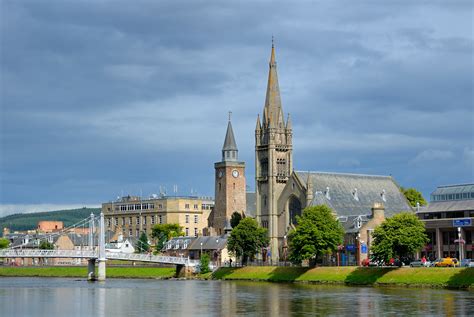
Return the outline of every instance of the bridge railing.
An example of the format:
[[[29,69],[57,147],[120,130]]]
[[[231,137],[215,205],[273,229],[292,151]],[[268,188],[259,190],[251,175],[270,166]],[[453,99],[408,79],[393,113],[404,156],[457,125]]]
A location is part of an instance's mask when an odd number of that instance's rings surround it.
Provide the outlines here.
[[[107,252],[106,255],[107,259],[128,260],[133,261],[148,262],[161,263],[182,265],[191,266],[195,266],[199,261],[195,260],[191,260],[186,257],[159,256],[148,254],[140,254],[132,253],[134,254],[121,253],[117,253]]]
[[[97,258],[98,255],[96,251],[90,250],[54,250],[32,249],[4,249],[0,251],[0,257],[17,258],[27,257],[30,258],[39,258],[43,257],[52,258]]]

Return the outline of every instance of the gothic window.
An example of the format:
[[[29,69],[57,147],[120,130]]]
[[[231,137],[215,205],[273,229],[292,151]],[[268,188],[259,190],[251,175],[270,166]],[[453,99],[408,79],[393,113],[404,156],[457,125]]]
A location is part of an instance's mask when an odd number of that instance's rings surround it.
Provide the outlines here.
[[[278,159],[277,160],[277,176],[286,176],[286,159],[282,158]]]
[[[263,198],[264,198],[264,206],[268,205],[267,204],[267,198],[265,194]]]
[[[297,216],[301,216],[301,204],[299,200],[296,198],[297,197],[291,196],[289,202],[289,208],[290,220],[290,224],[294,224],[295,225],[297,224],[296,217]]]
[[[265,158],[261,160],[261,176],[268,176],[268,160],[269,159]]]

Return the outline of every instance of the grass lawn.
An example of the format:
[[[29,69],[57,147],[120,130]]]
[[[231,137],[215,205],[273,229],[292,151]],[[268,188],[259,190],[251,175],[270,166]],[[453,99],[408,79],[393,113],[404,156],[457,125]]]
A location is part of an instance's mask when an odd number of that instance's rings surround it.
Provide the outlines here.
[[[257,280],[279,282],[304,282],[327,283],[342,283],[352,285],[400,285],[442,287],[461,288],[474,288],[474,268],[370,268],[348,267],[321,267],[309,269],[310,268],[288,267],[244,267],[242,268],[222,268],[213,273],[213,279],[244,280]]]
[[[0,277],[4,277],[8,276],[15,277],[74,277],[87,278],[87,266],[75,267],[58,267],[0,267]],[[169,268],[153,267],[107,267],[106,272],[107,278],[170,278],[174,276],[176,271],[174,267]]]

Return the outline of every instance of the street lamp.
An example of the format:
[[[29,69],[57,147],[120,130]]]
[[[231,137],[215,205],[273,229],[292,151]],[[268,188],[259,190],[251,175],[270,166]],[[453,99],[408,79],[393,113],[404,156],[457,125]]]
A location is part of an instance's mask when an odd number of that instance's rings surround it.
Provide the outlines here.
[[[357,244],[357,252],[356,250],[357,254],[356,253],[357,258],[356,260],[357,262],[357,266],[360,266],[360,233],[357,233],[357,238],[356,236]]]
[[[287,236],[285,235],[284,234],[283,250],[284,264],[286,267],[287,253],[287,247],[288,249],[287,240]]]
[[[459,251],[459,260],[461,263],[462,257],[462,246],[461,231],[461,227],[457,227],[458,235]]]
[[[200,245],[200,257],[202,257],[202,253],[203,251],[202,250],[203,246],[203,242],[201,242]]]

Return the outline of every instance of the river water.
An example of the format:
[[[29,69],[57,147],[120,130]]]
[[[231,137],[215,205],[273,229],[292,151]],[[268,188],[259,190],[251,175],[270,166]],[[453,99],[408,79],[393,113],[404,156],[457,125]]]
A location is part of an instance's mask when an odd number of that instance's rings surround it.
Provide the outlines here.
[[[281,284],[260,282],[226,281],[110,279],[102,283],[86,281],[82,279],[50,278],[0,278],[0,316],[16,317],[31,316],[68,316],[200,316],[338,316],[378,316],[382,315],[401,316],[413,315],[432,316],[474,316],[474,292],[436,289],[351,287],[343,286],[321,285]]]

